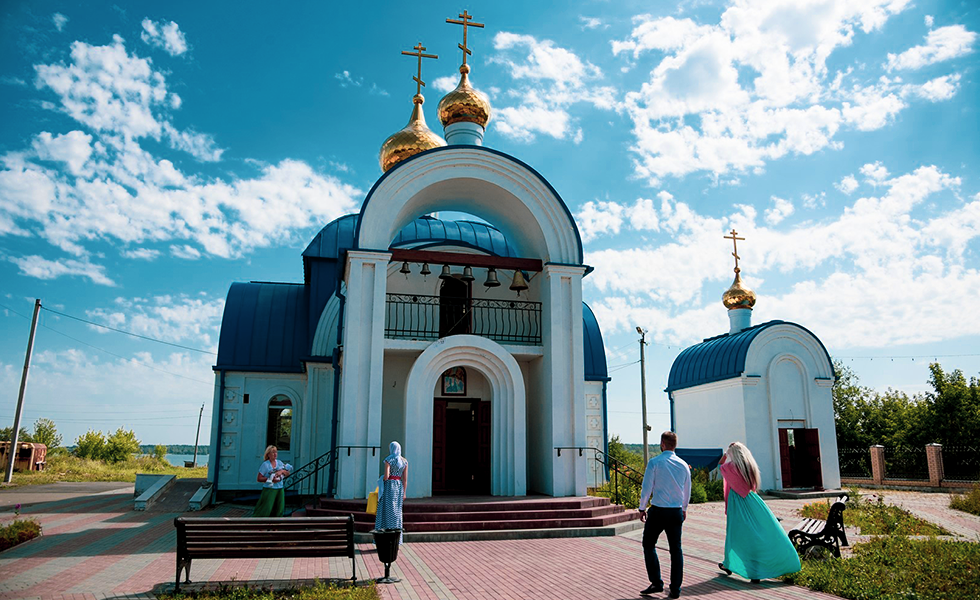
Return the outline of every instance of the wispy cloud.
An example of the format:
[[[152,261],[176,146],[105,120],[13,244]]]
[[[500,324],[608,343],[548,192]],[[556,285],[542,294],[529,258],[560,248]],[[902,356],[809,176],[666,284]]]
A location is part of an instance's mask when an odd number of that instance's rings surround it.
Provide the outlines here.
[[[967,30],[963,25],[954,25],[931,30],[927,36],[925,44],[913,47],[900,54],[888,54],[887,70],[910,70],[919,69],[926,66],[965,55],[973,51],[973,47],[978,34]]]
[[[168,23],[160,22],[156,22],[147,18],[142,21],[143,32],[141,34],[141,39],[146,43],[154,47],[162,49],[172,56],[178,56],[184,54],[188,49],[188,45],[184,34],[180,30],[178,24],[172,21]]]
[[[54,13],[52,16],[52,21],[55,27],[58,32],[62,32],[69,21],[68,17],[60,13]]]

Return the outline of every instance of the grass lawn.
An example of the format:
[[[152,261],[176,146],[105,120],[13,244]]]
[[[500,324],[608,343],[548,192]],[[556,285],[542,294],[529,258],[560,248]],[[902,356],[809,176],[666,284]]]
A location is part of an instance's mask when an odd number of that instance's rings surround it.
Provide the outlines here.
[[[134,482],[137,473],[172,474],[180,478],[205,478],[207,474],[207,467],[203,466],[190,469],[170,465],[167,461],[147,456],[111,464],[100,461],[79,458],[68,455],[48,456],[45,471],[14,472],[12,483],[17,486],[46,484],[58,482],[122,481]]]
[[[980,516],[980,483],[973,486],[969,493],[962,495],[956,495],[951,498],[950,507],[954,509]]]
[[[165,594],[156,596],[161,600],[177,600],[184,599],[207,600],[366,600],[378,600],[380,597],[375,585],[353,587],[349,586],[337,586],[322,582],[318,582],[313,585],[279,590],[265,590],[253,588],[246,586],[224,586],[216,590],[210,590],[197,593],[169,595]]]
[[[862,535],[897,535],[901,536],[924,535],[949,535],[948,531],[914,516],[907,511],[898,507],[885,504],[880,496],[875,500],[869,501],[863,499],[856,493],[850,493],[843,516],[845,525],[858,527]],[[801,516],[826,520],[832,503],[829,499],[808,504],[799,510]]]

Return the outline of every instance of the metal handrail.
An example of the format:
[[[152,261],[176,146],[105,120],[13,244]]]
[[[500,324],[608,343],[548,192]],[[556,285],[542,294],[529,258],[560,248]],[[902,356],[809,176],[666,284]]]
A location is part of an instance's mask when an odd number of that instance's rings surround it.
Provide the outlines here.
[[[354,445],[351,446],[338,446],[337,449],[338,451],[343,448],[343,449],[347,449],[347,456],[351,456],[351,449],[372,449],[372,456],[376,456],[376,451],[380,450],[380,446]]]
[[[612,483],[615,504],[620,504],[619,499],[619,478],[622,477],[638,486],[642,487],[642,478],[639,480],[631,475],[632,467],[610,456],[602,450],[592,447],[554,447],[559,458],[563,449],[577,451],[579,457],[584,457],[584,452],[588,451],[593,453],[592,457],[587,457],[587,460],[591,460],[605,467],[608,480],[611,473],[612,475]]]
[[[319,476],[320,472],[331,464],[337,458],[337,454],[333,449],[318,457],[312,461],[294,470],[286,479],[284,483],[284,489],[287,493],[289,490],[300,492],[300,496],[316,495],[321,492],[319,484]],[[310,493],[303,494],[299,486],[304,482],[308,482],[311,477],[313,479]]]
[[[386,293],[385,337],[390,339],[435,340],[451,335],[465,333],[484,337],[502,343],[540,345],[542,337],[541,317],[543,303],[524,300],[507,300],[480,298],[446,298],[439,296],[412,294]]]

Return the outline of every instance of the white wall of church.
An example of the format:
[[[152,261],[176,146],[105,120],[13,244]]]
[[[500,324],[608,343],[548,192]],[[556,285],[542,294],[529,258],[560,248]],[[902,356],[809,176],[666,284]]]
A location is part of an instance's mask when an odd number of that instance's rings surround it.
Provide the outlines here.
[[[746,439],[747,426],[743,392],[743,383],[741,377],[706,384],[673,392],[675,424],[679,448],[726,448],[731,442]],[[653,431],[651,439],[653,443],[659,443],[659,432]]]
[[[543,358],[529,361],[525,370],[528,394],[527,407],[527,490],[539,493],[549,493],[553,470],[553,462],[549,460],[538,460],[546,452],[552,441],[552,423],[550,419],[550,403],[546,404],[544,400],[547,396],[547,380]]]

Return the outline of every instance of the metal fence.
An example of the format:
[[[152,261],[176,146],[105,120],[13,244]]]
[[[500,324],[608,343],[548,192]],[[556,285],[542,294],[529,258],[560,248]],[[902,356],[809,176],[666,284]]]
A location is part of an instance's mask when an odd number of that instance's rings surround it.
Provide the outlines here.
[[[890,479],[919,480],[929,480],[928,462],[925,450],[920,447],[894,447],[885,449],[885,478]]]
[[[942,451],[943,470],[944,480],[969,482],[980,481],[980,446],[943,446]]]
[[[872,478],[872,470],[870,452],[868,448],[839,448],[838,450],[840,469],[840,476],[849,478]]]
[[[411,294],[387,294],[386,309],[385,337],[395,339],[434,340],[454,334],[466,333],[483,337],[502,343],[541,345],[541,302],[481,299],[451,299],[434,296]]]

